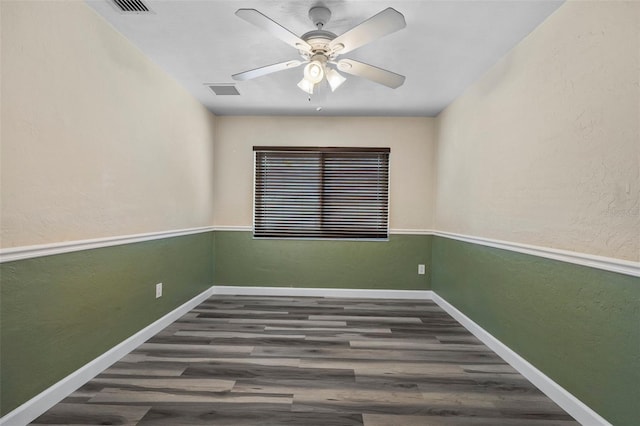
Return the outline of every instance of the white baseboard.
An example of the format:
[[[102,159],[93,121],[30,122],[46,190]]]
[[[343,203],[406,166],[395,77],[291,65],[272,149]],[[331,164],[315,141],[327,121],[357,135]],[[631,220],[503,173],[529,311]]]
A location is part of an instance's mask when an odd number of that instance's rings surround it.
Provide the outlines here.
[[[456,308],[434,292],[432,299],[444,310],[459,322],[468,330],[538,388],[563,409],[584,426],[611,426],[611,424],[582,402],[496,338]]]
[[[11,426],[19,426],[28,424],[71,393],[186,313],[213,295],[293,296],[406,299],[432,300],[459,322],[467,329],[584,426],[611,426],[611,424],[535,367],[434,292],[430,290],[341,289],[321,288],[213,286],[203,292],[71,374],[12,411],[0,419],[0,425]]]
[[[400,290],[378,289],[354,289],[332,288],[309,288],[275,287],[242,286],[213,286],[213,294],[224,295],[276,296],[302,296],[325,297],[364,298],[410,299],[414,299],[431,300],[433,292],[429,290]]]
[[[122,342],[42,392],[4,416],[0,420],[0,425],[13,426],[27,425],[70,394],[153,336],[201,303],[212,295],[212,288],[209,288],[169,313]]]

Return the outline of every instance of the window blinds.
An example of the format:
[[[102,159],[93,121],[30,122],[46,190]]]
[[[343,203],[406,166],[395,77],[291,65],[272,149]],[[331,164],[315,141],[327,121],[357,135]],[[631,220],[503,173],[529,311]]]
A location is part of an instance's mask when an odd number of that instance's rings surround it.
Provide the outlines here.
[[[255,169],[254,236],[268,238],[330,238],[375,239],[388,238],[388,216],[389,148],[330,148],[254,147]]]

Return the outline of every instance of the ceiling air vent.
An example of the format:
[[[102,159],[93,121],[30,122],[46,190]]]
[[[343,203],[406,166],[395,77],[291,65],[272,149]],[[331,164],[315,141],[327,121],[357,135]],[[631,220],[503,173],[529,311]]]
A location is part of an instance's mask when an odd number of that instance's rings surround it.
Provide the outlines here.
[[[150,12],[149,8],[140,0],[112,0],[117,7],[123,12],[131,13],[135,13]]]
[[[226,84],[224,85],[209,85],[208,87],[217,95],[240,95],[240,94],[234,85]]]

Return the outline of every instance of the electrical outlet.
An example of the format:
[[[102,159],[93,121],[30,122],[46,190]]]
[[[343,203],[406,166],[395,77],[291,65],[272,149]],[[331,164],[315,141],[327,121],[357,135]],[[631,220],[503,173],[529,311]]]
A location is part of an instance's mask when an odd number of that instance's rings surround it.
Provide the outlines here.
[[[157,285],[156,283],[156,298],[160,298],[162,296],[162,292],[163,288],[162,289],[163,284],[162,283],[158,283]]]
[[[423,275],[425,274],[425,265],[423,264],[419,264],[418,267],[418,274]]]

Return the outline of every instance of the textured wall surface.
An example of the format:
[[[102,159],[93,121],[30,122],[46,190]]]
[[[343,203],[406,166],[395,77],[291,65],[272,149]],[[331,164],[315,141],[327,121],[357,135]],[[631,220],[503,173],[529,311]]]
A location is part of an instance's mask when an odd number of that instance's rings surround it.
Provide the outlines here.
[[[253,211],[253,146],[366,146],[391,148],[390,167],[390,227],[400,229],[432,229],[434,158],[434,129],[435,119],[429,118],[337,117],[217,117],[216,156],[214,167],[215,224],[222,226],[251,226]]]
[[[639,170],[640,160],[640,2],[570,1],[564,4],[438,117],[438,130],[435,227],[439,230],[635,261],[640,260]],[[639,278],[437,237],[433,238],[432,283],[433,290],[614,425],[634,425],[640,417],[640,282]]]
[[[234,285],[336,288],[401,289],[426,290],[430,289],[431,236],[421,235],[391,235],[389,241],[352,241],[254,240],[251,232],[227,231],[215,233],[215,285]],[[417,275],[418,264],[426,264],[427,274]]]
[[[213,224],[212,176],[215,117],[80,1],[1,1],[2,68],[1,119],[1,243],[3,248],[204,226]],[[5,263],[0,265],[1,413],[5,414],[213,284],[213,236],[209,233]],[[164,282],[164,297],[155,300],[155,283]]]
[[[391,227],[401,229],[437,229],[632,260],[639,260],[638,219],[639,3],[569,1],[437,118],[214,117],[80,2],[2,2],[1,186],[2,246],[6,247],[202,226],[249,226],[252,221],[252,145],[391,146]],[[638,278],[427,236],[393,234],[388,242],[362,242],[253,240],[250,232],[215,232],[179,238],[93,250],[1,264],[0,310],[2,415],[203,290],[211,284],[353,288],[431,289],[437,292],[613,423],[628,424],[638,416],[639,335]],[[433,263],[433,275],[417,276],[417,263]],[[156,282],[165,283],[165,297],[156,300],[152,293]]]
[[[562,6],[439,116],[436,229],[453,232],[636,261],[640,260],[639,168],[640,160],[640,37],[640,2],[602,1],[569,1]]]
[[[1,245],[9,247],[206,226],[212,224],[212,177],[214,117],[182,88],[117,33],[82,1],[2,1],[1,26],[2,50],[1,137]]]
[[[432,245],[432,287],[434,291],[614,425],[636,425],[640,415],[640,319],[640,278],[439,237],[434,237]]]
[[[2,283],[0,290],[0,363],[1,415],[5,414],[140,330],[211,286],[213,282],[212,258],[213,254],[213,233],[205,233],[186,236],[44,257],[0,264]],[[155,299],[155,283],[163,282],[163,297]]]

